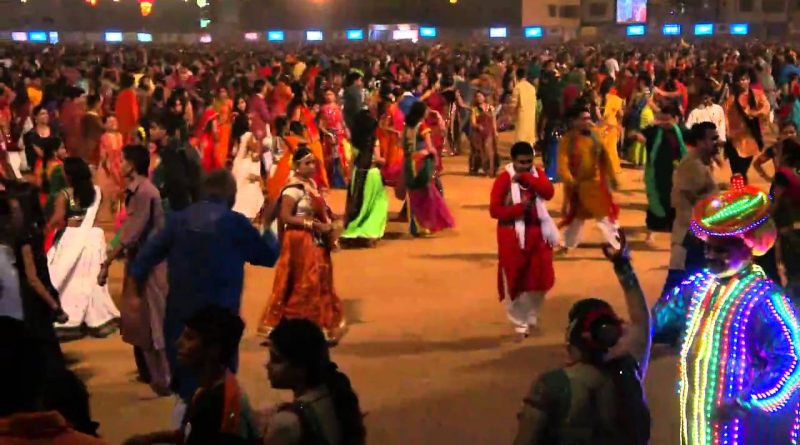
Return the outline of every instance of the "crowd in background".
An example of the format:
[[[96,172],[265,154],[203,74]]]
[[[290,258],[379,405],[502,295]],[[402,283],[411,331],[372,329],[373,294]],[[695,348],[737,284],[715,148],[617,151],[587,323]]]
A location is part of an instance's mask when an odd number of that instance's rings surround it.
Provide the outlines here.
[[[444,199],[442,158],[464,154],[469,174],[496,177],[501,171],[498,137],[501,131],[515,131],[515,139],[537,147],[548,179],[572,187],[565,135],[580,127],[605,154],[608,183],[613,185],[624,164],[642,169],[646,187],[648,240],[658,232],[671,233],[669,290],[702,264],[703,250],[687,236],[693,205],[717,191],[717,185],[696,182],[724,162],[716,151],[721,147],[733,175],[750,180],[750,166],[771,185],[779,244],[759,260],[769,277],[800,299],[800,264],[791,253],[798,249],[799,185],[800,68],[796,53],[787,45],[749,41],[732,46],[724,43],[570,44],[546,47],[471,44],[451,45],[372,44],[294,48],[7,46],[0,48],[0,168],[2,203],[3,314],[22,321],[3,320],[4,342],[13,335],[30,340],[14,343],[2,381],[16,391],[1,415],[13,420],[0,431],[21,432],[45,421],[94,435],[86,406],[62,408],[52,386],[40,384],[47,375],[61,376],[77,394],[68,400],[85,400],[85,389],[66,371],[58,340],[108,335],[121,325],[124,340],[133,346],[139,376],[158,395],[176,393],[187,411],[176,430],[133,437],[129,443],[197,443],[209,433],[250,443],[263,436],[264,444],[295,444],[312,437],[325,437],[330,444],[363,444],[365,433],[358,402],[346,377],[330,361],[328,350],[347,329],[333,281],[332,252],[343,245],[374,245],[383,237],[389,217],[386,185],[405,203],[399,216],[413,236],[427,236],[456,225]],[[269,378],[275,387],[295,390],[296,400],[269,418],[267,429],[257,429],[233,374],[242,330],[240,311],[244,262],[276,268],[276,279],[259,330],[270,338]],[[118,309],[106,286],[110,263],[125,260],[123,295]],[[331,209],[324,197],[335,187],[348,190],[345,209]],[[107,243],[97,214],[111,215],[116,236]],[[46,411],[49,419],[13,418],[15,412]],[[579,241],[568,232],[559,253],[567,254]],[[220,413],[230,411],[236,422],[219,422]],[[704,148],[702,155],[688,156],[687,146]],[[688,157],[700,163],[682,167]],[[763,168],[771,160],[774,174]]]

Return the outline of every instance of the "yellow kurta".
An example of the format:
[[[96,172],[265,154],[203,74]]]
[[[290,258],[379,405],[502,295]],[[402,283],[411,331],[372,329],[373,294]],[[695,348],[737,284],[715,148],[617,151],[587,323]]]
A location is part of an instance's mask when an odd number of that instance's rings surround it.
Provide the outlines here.
[[[610,162],[610,156],[607,148],[603,145],[599,136],[596,132],[593,137],[581,135],[573,130],[562,137],[558,149],[558,174],[564,184],[565,190],[565,197],[569,197],[570,205],[575,205],[575,217],[581,219],[599,219],[610,216],[612,207],[611,196],[607,182],[615,182],[616,176]]]
[[[515,141],[522,141],[530,143],[532,146],[536,141],[536,113],[537,101],[536,88],[526,80],[523,79],[518,82],[513,91],[512,96],[512,109],[516,110],[515,123]]]
[[[624,107],[624,100],[614,94],[610,93],[606,95],[606,99],[601,127],[601,132],[603,144],[609,156],[610,162],[613,169],[616,174],[621,173],[621,167],[617,147],[621,132],[621,124],[619,119],[622,115]]]

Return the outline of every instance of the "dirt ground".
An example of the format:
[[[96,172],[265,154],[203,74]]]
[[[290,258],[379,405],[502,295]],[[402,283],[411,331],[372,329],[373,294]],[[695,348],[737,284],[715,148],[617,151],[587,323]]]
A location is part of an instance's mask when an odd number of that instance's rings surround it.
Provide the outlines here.
[[[623,296],[610,264],[601,257],[599,232],[593,227],[586,227],[583,247],[556,261],[556,286],[549,294],[540,319],[543,324],[542,334],[517,344],[497,297],[495,224],[487,212],[491,179],[467,176],[464,156],[446,159],[445,197],[457,221],[457,229],[428,239],[412,239],[404,235],[404,224],[390,223],[386,237],[376,249],[347,250],[334,254],[335,284],[352,328],[332,356],[353,381],[366,415],[369,443],[382,445],[407,444],[510,444],[516,429],[516,413],[528,387],[537,374],[561,365],[565,359],[564,336],[567,310],[576,300],[590,296],[605,298],[625,315]],[[131,349],[116,335],[107,339],[85,339],[65,345],[65,350],[78,359],[77,369],[88,379],[94,415],[101,425],[101,434],[111,443],[119,443],[130,435],[169,427],[173,400],[169,398],[146,401],[138,399],[146,388],[133,382],[135,368]],[[622,208],[621,221],[633,246],[634,265],[650,303],[656,300],[666,276],[669,252],[667,234],[658,238],[655,247],[644,243],[645,196],[641,170],[625,169],[616,197]],[[248,328],[241,345],[239,378],[256,407],[289,400],[291,394],[270,390],[263,366],[267,358],[254,329],[272,288],[273,269],[247,267],[242,314]],[[675,358],[666,354],[656,354],[647,377],[647,393],[654,418],[653,445],[678,444],[675,393]],[[112,291],[119,294],[121,267],[118,263],[113,272]],[[343,208],[344,192],[336,191],[331,198],[335,210]],[[560,189],[549,207],[556,218],[562,198]],[[399,211],[401,204],[390,192],[392,212]]]

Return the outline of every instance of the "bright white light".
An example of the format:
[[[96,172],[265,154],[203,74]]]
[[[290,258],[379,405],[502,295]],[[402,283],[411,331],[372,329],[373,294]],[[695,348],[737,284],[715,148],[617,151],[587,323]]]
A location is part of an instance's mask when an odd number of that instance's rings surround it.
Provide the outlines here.
[[[259,37],[259,34],[255,32],[247,32],[249,33],[245,33],[244,38],[248,41],[257,41]]]
[[[196,0],[196,3],[199,8],[203,8],[207,6],[208,6],[208,0]]]
[[[507,28],[503,27],[500,27],[496,28],[490,28],[489,33],[490,38],[506,38],[507,36]]]
[[[108,42],[122,42],[123,38],[123,34],[121,32],[111,31],[105,33],[105,41]]]
[[[148,33],[137,33],[137,39],[139,42],[146,43],[152,42],[152,34]]]
[[[11,33],[12,41],[23,42],[28,41],[28,37],[26,32],[13,32]]]
[[[202,35],[201,35],[199,40],[201,44],[202,43],[210,43],[212,42],[212,38],[210,34],[204,34]]]
[[[306,32],[306,40],[309,41],[322,41],[324,37],[322,31],[316,30],[311,30]]]

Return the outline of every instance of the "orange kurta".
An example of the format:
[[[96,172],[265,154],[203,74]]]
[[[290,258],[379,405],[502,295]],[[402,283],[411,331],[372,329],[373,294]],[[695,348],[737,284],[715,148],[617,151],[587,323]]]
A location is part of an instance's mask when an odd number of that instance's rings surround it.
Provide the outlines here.
[[[140,119],[138,101],[135,93],[133,89],[126,89],[119,93],[115,103],[115,113],[118,123],[118,128],[123,137],[123,142],[126,144],[131,141],[134,131],[138,128]]]

